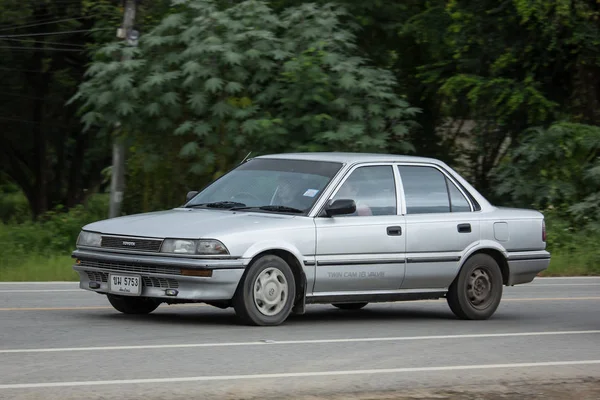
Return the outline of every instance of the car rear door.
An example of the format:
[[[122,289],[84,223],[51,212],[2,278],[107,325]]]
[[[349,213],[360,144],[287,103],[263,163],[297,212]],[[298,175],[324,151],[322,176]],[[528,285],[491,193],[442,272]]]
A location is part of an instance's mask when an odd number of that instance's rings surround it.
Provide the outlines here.
[[[452,282],[458,271],[461,257],[464,251],[480,240],[480,230],[478,214],[471,203],[449,174],[440,167],[432,164],[421,164],[407,163],[397,165],[404,196],[406,219],[406,274],[402,285],[402,289],[428,289],[447,288]]]
[[[342,215],[330,217],[323,215],[315,219],[317,236],[316,247],[316,276],[313,290],[314,294],[337,292],[365,292],[399,289],[404,276],[405,240],[406,225],[404,216],[398,214],[400,207],[397,180],[397,171],[392,164],[367,164],[354,167],[349,171],[328,200],[351,199],[357,203],[357,212],[352,215]]]

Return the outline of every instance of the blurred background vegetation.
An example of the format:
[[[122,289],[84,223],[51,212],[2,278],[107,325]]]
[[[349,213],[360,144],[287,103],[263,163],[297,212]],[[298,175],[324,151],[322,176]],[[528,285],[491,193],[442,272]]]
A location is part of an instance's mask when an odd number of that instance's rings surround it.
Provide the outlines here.
[[[203,0],[139,1],[135,28],[141,33],[138,46],[128,46],[114,36],[123,18],[123,2],[112,0],[0,0],[0,223],[0,280],[73,280],[69,257],[81,225],[107,217],[114,127],[117,121],[127,146],[124,215],[180,206],[187,191],[197,189],[232,168],[248,154],[296,151],[370,151],[438,157],[459,171],[496,205],[536,208],[547,216],[548,246],[554,257],[548,274],[600,274],[600,3],[594,0],[360,1],[283,0],[261,1]],[[120,62],[123,53],[132,59]]]

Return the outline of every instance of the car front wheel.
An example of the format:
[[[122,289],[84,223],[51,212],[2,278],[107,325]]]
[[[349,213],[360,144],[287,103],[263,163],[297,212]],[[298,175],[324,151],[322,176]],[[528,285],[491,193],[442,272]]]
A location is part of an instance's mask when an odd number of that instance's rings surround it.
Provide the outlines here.
[[[139,297],[132,297],[107,294],[107,297],[111,305],[118,311],[125,314],[148,314],[154,311],[160,304],[160,302],[152,299]]]
[[[480,320],[488,319],[493,315],[500,303],[503,291],[503,281],[500,269],[496,261],[490,256],[486,254],[476,254],[468,259],[461,269],[458,276],[450,286],[447,296],[447,301],[450,308],[459,319]]]
[[[273,255],[265,255],[253,262],[248,268],[237,290],[233,300],[234,309],[239,318],[248,325],[271,326],[278,325],[284,322],[292,311],[296,292],[294,275],[289,265],[280,257]]]

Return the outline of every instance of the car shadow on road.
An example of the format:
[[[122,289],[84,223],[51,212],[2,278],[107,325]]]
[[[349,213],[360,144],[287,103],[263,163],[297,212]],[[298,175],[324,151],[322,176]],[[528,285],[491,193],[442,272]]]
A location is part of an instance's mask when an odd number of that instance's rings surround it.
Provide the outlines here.
[[[307,325],[354,322],[358,323],[367,321],[371,323],[396,321],[407,322],[458,321],[452,312],[444,307],[428,308],[414,308],[409,305],[390,306],[368,305],[365,309],[355,310],[340,310],[333,307],[323,306],[307,306],[306,313],[302,315],[290,314],[284,325]],[[172,308],[163,305],[153,313],[149,315],[125,315],[117,312],[102,314],[102,318],[113,320],[129,320],[137,323],[203,326],[231,326],[248,327],[241,324],[232,308],[220,309],[209,306],[191,306]],[[503,313],[496,313],[490,320],[514,321],[520,319],[518,315]]]

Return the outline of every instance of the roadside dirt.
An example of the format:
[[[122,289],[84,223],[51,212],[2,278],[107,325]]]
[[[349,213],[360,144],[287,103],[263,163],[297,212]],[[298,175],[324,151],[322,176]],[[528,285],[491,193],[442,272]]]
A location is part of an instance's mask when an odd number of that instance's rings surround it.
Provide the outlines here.
[[[413,390],[387,392],[349,393],[312,396],[291,396],[279,397],[283,399],[306,400],[447,400],[560,400],[600,400],[600,378],[595,379],[587,379],[563,381],[554,381],[529,383],[525,382],[489,385],[465,386],[446,388],[442,387]]]

